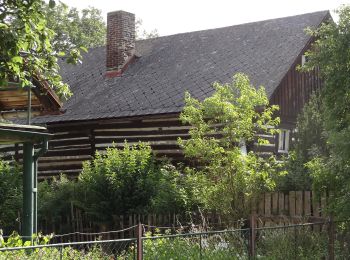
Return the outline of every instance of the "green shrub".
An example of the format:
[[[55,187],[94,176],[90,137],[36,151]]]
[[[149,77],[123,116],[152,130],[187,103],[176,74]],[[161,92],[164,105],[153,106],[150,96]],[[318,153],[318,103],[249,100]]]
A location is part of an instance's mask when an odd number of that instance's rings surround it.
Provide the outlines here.
[[[43,221],[48,221],[52,224],[57,224],[61,222],[61,218],[69,216],[71,211],[71,207],[79,205],[79,192],[78,185],[76,181],[69,180],[65,175],[62,175],[57,178],[53,178],[52,180],[46,180],[39,183],[38,188],[38,219],[39,223]],[[61,232],[65,232],[63,229]]]
[[[203,204],[203,196],[202,192],[205,186],[204,185],[205,179],[203,175],[191,171],[186,168],[176,167],[167,163],[160,166],[160,173],[156,184],[157,186],[157,191],[151,202],[150,213],[169,213],[173,212],[177,213],[182,212],[193,212],[200,206]]]
[[[141,142],[134,145],[128,145],[126,142],[121,150],[114,147],[108,148],[104,154],[97,152],[94,161],[83,163],[83,170],[79,177],[79,188],[82,192],[80,199],[82,205],[86,212],[96,220],[101,221],[112,221],[113,215],[154,213],[167,212],[182,210],[189,207],[193,207],[192,202],[188,203],[188,178],[184,175],[180,174],[178,170],[169,164],[161,164],[156,161],[152,153],[151,147],[147,144]]]
[[[131,146],[126,143],[121,150],[114,147],[108,148],[105,152],[97,153],[93,161],[84,162],[82,172],[77,180],[70,180],[64,175],[40,182],[38,186],[38,223],[47,223],[51,227],[62,223],[71,213],[72,206],[82,209],[87,213],[90,221],[99,222],[107,225],[112,224],[114,215],[134,214],[190,212],[201,204],[204,177],[189,171],[185,173],[167,162],[157,162],[154,157],[151,148],[147,143],[140,143]],[[0,227],[8,234],[14,230],[19,230],[16,225],[17,216],[22,207],[22,181],[20,168],[16,166],[11,167],[8,163],[0,162]],[[60,225],[59,233],[72,231],[68,227]]]
[[[273,229],[261,230],[258,235],[257,250],[258,257],[261,259],[315,259],[323,259],[323,257],[327,256],[327,251],[328,237],[326,232],[311,231],[311,227],[302,227],[290,228],[286,227],[285,229]]]
[[[33,249],[24,249],[4,251],[0,251],[0,260],[16,260],[20,259],[33,260],[40,259],[44,260],[59,259],[66,260],[97,259],[133,259],[133,252],[134,248],[130,247],[126,247],[126,250],[116,250],[121,245],[116,244],[96,244],[82,245],[78,248],[73,246],[51,247],[41,247]],[[3,249],[17,247],[24,247],[31,246],[31,242],[29,241],[24,242],[17,233],[14,232],[6,241],[0,237],[0,249]],[[47,245],[51,238],[52,237],[39,235],[33,237],[34,245]]]
[[[205,259],[209,260],[230,259],[248,259],[247,250],[246,245],[242,241],[244,239],[239,232],[235,233],[220,234],[208,235],[204,235],[200,238],[199,234],[194,233],[187,236],[169,237],[158,235],[160,237],[155,239],[150,238],[150,233],[146,234],[147,238],[143,240],[143,245],[144,259],[157,259],[161,260],[174,259]]]
[[[5,235],[14,230],[19,230],[19,225],[18,218],[22,209],[22,177],[21,168],[17,164],[11,165],[8,163],[0,160],[0,229],[4,229]]]

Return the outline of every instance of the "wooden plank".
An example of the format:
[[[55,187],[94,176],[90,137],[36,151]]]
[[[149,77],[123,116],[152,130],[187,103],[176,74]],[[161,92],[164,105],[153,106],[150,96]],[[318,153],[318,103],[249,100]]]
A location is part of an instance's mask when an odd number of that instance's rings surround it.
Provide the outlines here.
[[[80,161],[79,163],[75,164],[62,165],[60,164],[49,165],[43,166],[39,165],[38,167],[39,171],[57,170],[77,170],[82,169],[82,165]]]
[[[320,201],[318,197],[317,197],[312,193],[311,192],[312,198],[312,215],[316,217],[320,217],[321,216]]]
[[[278,211],[279,215],[286,215],[287,213],[285,209],[284,197],[284,193],[282,192],[278,192]]]
[[[50,147],[68,146],[77,145],[86,144],[90,144],[90,142],[89,137],[82,137],[78,138],[66,139],[62,140],[58,139],[54,140],[50,140],[49,143]]]
[[[102,138],[96,135],[95,138],[95,142],[96,144],[107,143],[111,143],[113,142],[118,143],[122,143],[126,140],[129,142],[137,142],[142,141],[146,142],[151,141],[177,141],[179,137],[181,137],[181,139],[187,140],[190,138],[189,135],[179,136],[180,135],[168,135],[152,136],[148,136],[128,137],[123,137],[117,138],[119,137],[107,138],[104,137]]]
[[[311,216],[311,204],[312,206],[311,197],[311,192],[309,191],[304,191],[304,215],[307,216]]]
[[[151,128],[158,127],[181,126],[185,126],[179,120],[175,121],[167,120],[159,122],[143,122],[140,120],[133,120],[131,121],[118,123],[120,122],[111,122],[108,124],[102,124],[98,121],[92,122],[87,121],[83,122],[79,122],[79,124],[49,124],[48,127],[50,131],[54,129],[54,127],[56,131],[61,131],[61,132],[65,131],[76,130],[82,129],[83,126],[86,129],[101,129],[110,128],[112,127],[118,129],[124,129],[135,128],[133,129],[142,128]]]
[[[293,217],[296,215],[295,208],[295,191],[290,191],[289,194],[289,215]]]
[[[323,217],[327,217],[326,211],[327,203],[327,199],[326,194],[323,194],[321,198],[321,216]]]
[[[303,192],[301,191],[296,191],[295,194],[295,215],[298,216],[302,216],[303,214]]]
[[[278,192],[276,192],[272,194],[272,214],[274,215],[278,215],[278,202],[279,196]]]
[[[73,149],[65,150],[49,150],[45,155],[45,157],[54,156],[67,156],[84,155],[91,155],[91,149],[90,147],[88,148]]]
[[[129,137],[138,136],[142,133],[143,136],[154,135],[176,135],[181,134],[185,135],[188,134],[189,129],[187,126],[186,129],[159,129],[155,130],[149,129],[144,129],[143,131],[137,130],[124,130],[124,129],[119,131],[106,129],[105,131],[101,130],[96,130],[96,135],[101,137],[112,136],[127,136]]]
[[[265,193],[265,214],[266,216],[270,216],[271,214],[271,193]]]

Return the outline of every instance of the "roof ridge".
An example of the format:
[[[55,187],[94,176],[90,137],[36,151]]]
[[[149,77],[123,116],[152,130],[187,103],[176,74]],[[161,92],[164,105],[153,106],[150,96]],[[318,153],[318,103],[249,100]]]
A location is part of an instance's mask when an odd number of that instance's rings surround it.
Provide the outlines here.
[[[136,43],[141,42],[149,41],[171,37],[182,35],[190,34],[193,33],[197,33],[215,30],[228,28],[246,25],[255,24],[259,23],[272,21],[277,20],[281,20],[283,19],[295,17],[321,13],[325,13],[325,16],[331,12],[328,10],[321,10],[323,11],[318,11],[300,14],[274,18],[267,19],[250,22],[248,22],[237,24],[227,26],[212,28],[187,32],[182,32],[169,35],[160,36],[152,38],[146,39],[142,39],[136,40]],[[87,49],[90,50],[104,47],[107,45],[100,45],[102,46],[97,46],[89,48]]]
[[[242,23],[227,26],[211,28],[207,29],[199,30],[194,31],[177,33],[169,35],[162,36],[146,39],[142,39],[135,41],[138,42],[152,40],[158,39],[161,38],[171,37],[181,35],[195,33],[204,32],[214,30],[223,29],[227,28],[240,26],[254,24],[272,21],[277,20],[282,20],[287,18],[291,18],[300,16],[304,16],[314,14],[325,13],[325,17],[330,11],[328,10],[321,10],[323,11],[318,11],[293,15],[281,17],[279,17],[267,19],[255,21]]]

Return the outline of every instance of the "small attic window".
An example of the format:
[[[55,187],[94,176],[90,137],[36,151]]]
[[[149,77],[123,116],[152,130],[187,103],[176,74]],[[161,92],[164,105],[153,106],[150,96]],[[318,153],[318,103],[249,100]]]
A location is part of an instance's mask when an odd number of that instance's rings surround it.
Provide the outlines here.
[[[307,61],[308,61],[308,57],[306,55],[302,55],[301,60],[301,66],[304,66]]]

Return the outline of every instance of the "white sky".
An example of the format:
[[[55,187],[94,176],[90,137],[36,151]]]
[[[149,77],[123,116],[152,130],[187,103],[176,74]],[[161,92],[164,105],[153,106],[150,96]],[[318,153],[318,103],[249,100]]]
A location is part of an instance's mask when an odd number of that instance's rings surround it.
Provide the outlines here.
[[[143,28],[149,31],[156,28],[161,36],[185,32],[228,26],[243,23],[299,14],[323,10],[328,10],[332,11],[343,4],[350,4],[350,0],[171,0],[125,0],[121,1],[105,0],[60,0],[67,4],[81,9],[85,7],[92,6],[102,10],[104,18],[109,11],[122,10],[135,13],[136,17],[143,19]]]

